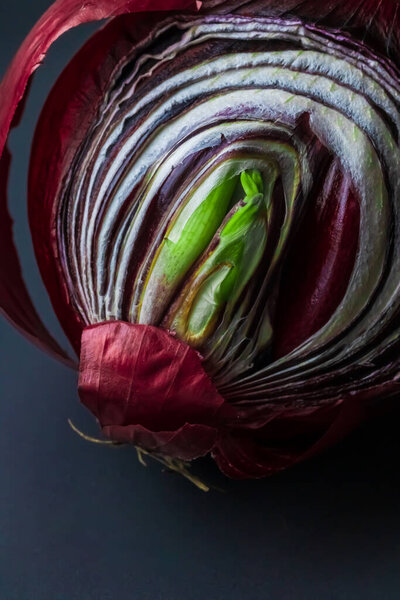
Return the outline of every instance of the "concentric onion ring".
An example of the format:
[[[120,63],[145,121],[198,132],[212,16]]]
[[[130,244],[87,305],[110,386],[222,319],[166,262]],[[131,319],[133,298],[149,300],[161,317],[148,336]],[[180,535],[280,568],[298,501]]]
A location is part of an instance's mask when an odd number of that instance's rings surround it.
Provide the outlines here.
[[[71,299],[85,325],[114,319],[160,326],[180,286],[163,290],[151,262],[172,221],[180,219],[180,228],[227,172],[256,168],[265,173],[271,160],[277,167],[282,187],[271,196],[275,219],[270,232],[271,244],[261,268],[261,280],[250,282],[246,295],[203,347],[205,366],[226,398],[241,404],[290,403],[293,407],[307,402],[319,403],[333,397],[329,390],[339,371],[366,368],[388,343],[386,338],[376,341],[390,325],[398,307],[399,239],[399,83],[395,68],[355,41],[298,21],[227,16],[165,18],[142,40],[139,59],[135,45],[114,73],[99,112],[66,176],[58,201],[58,246]],[[353,223],[346,239],[337,239],[336,258],[348,273],[347,287],[322,326],[281,357],[264,349],[274,341],[274,319],[280,292],[291,244],[309,216],[335,188],[340,211],[353,212]],[[346,243],[347,257],[339,255]],[[329,226],[342,217],[336,213]],[[268,339],[259,340],[268,328]],[[310,265],[304,260],[305,275]],[[321,169],[325,172],[321,190]],[[319,294],[319,280],[313,294]],[[369,373],[364,385],[370,385]]]

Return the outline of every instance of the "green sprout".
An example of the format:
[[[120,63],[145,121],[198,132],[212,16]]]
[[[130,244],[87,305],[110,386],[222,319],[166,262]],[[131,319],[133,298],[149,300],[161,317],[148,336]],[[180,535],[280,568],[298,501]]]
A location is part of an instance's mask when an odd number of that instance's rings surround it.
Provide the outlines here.
[[[240,181],[246,196],[234,206],[223,222],[216,236],[216,243],[205,256],[204,260],[187,284],[182,304],[175,314],[171,324],[178,334],[193,345],[198,345],[214,331],[219,316],[225,305],[232,305],[236,302],[259,265],[266,248],[268,232],[269,213],[273,188],[277,177],[277,171],[272,169],[268,181],[264,184],[261,174],[258,170],[253,169],[241,172]]]

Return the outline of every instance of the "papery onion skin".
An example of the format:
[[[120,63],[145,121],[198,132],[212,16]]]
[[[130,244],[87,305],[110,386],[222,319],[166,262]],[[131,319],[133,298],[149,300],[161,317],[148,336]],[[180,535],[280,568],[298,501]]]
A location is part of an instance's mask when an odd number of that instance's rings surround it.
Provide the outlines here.
[[[29,179],[29,217],[38,264],[58,318],[77,353],[81,353],[80,395],[111,439],[131,442],[151,451],[189,460],[211,452],[222,471],[232,478],[263,477],[315,454],[349,432],[363,417],[399,394],[398,373],[400,352],[397,341],[396,274],[399,189],[396,181],[399,125],[396,116],[400,102],[399,51],[400,11],[395,1],[335,2],[327,9],[318,2],[228,1],[157,3],[107,1],[82,7],[82,3],[60,0],[51,7],[21,49],[0,88],[0,150],[4,144],[13,114],[29,77],[50,44],[66,29],[85,21],[114,17],[74,58],[58,80],[44,108],[34,140]],[[260,105],[274,106],[278,120],[262,140],[246,133],[240,152],[233,147],[228,126],[220,145],[232,144],[232,166],[240,155],[243,166],[235,175],[260,162],[261,150],[271,153],[280,174],[273,201],[264,260],[271,266],[261,297],[251,282],[242,313],[233,306],[226,321],[231,339],[226,341],[218,328],[198,347],[200,355],[186,345],[191,362],[175,375],[173,353],[185,352],[180,330],[173,325],[178,305],[165,301],[159,313],[146,309],[160,292],[145,296],[142,287],[158,258],[150,246],[168,206],[164,204],[143,227],[135,242],[136,266],[130,263],[128,278],[117,273],[113,304],[97,273],[76,253],[71,231],[79,233],[66,181],[80,181],[79,164],[96,139],[96,120],[101,124],[104,97],[110,94],[110,81],[116,81],[116,96],[128,75],[121,69],[129,53],[142,54],[160,25],[175,19],[182,31],[201,26],[244,31],[246,27],[276,28],[275,69],[266,69],[273,90],[260,91]],[[0,306],[13,323],[38,344],[68,362],[68,358],[43,327],[32,306],[23,283],[11,235],[11,224],[6,213],[1,222],[3,248],[1,270]],[[185,61],[219,60],[208,41],[202,42],[207,54],[178,52],[165,67],[172,69],[166,80],[185,69]],[[359,175],[354,157],[345,157],[339,132],[349,128],[354,125],[354,151],[359,153]],[[290,205],[285,173],[291,153],[299,158],[290,175],[299,187]],[[176,169],[176,179],[168,183],[172,191],[210,155],[202,153],[187,171]],[[6,211],[7,153],[2,154],[0,210]],[[225,116],[238,119],[234,106],[240,63],[232,70],[232,104]],[[216,406],[199,417],[194,400],[204,394]],[[245,51],[246,34],[242,34],[232,61]],[[138,311],[125,282],[136,281],[131,291],[141,302]],[[150,10],[179,10],[170,17],[164,13],[144,14]],[[256,70],[245,75],[257,91]],[[147,254],[150,258],[140,280],[138,269]],[[285,60],[285,51],[291,54],[297,78]],[[164,78],[158,75],[152,81],[155,92]],[[249,103],[242,108],[257,123]],[[278,205],[286,197],[286,218]],[[261,42],[252,43],[255,61]],[[266,48],[265,68],[274,51]],[[104,251],[92,246],[95,259]],[[310,198],[308,209],[296,207]],[[311,75],[316,79],[312,88],[306,84]],[[372,178],[363,190],[363,176]],[[178,337],[171,337],[164,329],[172,329]],[[140,388],[147,391],[140,404]],[[205,91],[197,101],[208,100]],[[91,284],[102,292],[94,295]],[[118,147],[110,149],[118,159]],[[120,220],[125,218],[122,203]]]
[[[22,114],[24,105],[23,101],[28,87],[29,79],[42,62],[49,47],[66,31],[83,23],[114,17],[121,14],[163,10],[181,10],[197,6],[192,0],[100,0],[93,3],[83,3],[79,0],[58,0],[46,12],[31,31],[24,41],[7,71],[0,85],[0,155],[1,165],[0,196],[3,201],[4,211],[7,197],[8,160],[5,148],[10,128],[17,125]],[[40,347],[55,355],[65,362],[72,363],[65,353],[46,330],[35,310],[30,299],[20,272],[19,259],[12,240],[12,228],[5,218],[2,222],[1,236],[5,241],[7,250],[2,256],[0,267],[0,278],[6,288],[0,299],[1,310],[10,321]]]

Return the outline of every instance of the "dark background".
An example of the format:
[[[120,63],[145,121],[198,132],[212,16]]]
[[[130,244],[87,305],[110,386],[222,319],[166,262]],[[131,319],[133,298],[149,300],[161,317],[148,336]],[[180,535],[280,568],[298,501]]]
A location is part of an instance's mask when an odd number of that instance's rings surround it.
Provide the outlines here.
[[[363,427],[334,449],[316,459],[270,479],[257,482],[234,482],[223,479],[209,461],[199,461],[193,469],[207,480],[223,487],[225,492],[202,493],[180,477],[161,472],[157,464],[141,467],[132,448],[109,448],[87,443],[71,431],[66,420],[69,416],[83,431],[96,435],[95,423],[78,402],[75,374],[39,352],[2,320],[0,326],[0,600],[292,600],[398,599],[400,595],[400,464],[399,413]],[[49,326],[62,338],[35,266],[26,219],[26,172],[34,123],[47,92],[62,67],[95,27],[85,26],[67,34],[53,47],[35,79],[22,126],[10,138],[14,157],[10,189],[10,205],[16,221],[15,233],[25,272],[34,297]],[[45,0],[0,0],[0,71],[1,75],[25,35],[50,2]]]

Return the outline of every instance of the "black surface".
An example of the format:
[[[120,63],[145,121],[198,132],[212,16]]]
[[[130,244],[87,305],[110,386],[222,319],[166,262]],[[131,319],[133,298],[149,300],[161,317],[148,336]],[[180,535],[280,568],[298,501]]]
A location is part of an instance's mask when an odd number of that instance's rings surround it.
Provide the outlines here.
[[[78,403],[75,375],[29,345],[4,320],[0,322],[0,600],[292,600],[398,599],[400,595],[400,500],[399,487],[400,447],[398,431],[399,414],[362,428],[334,450],[313,461],[266,481],[241,483],[224,480],[207,460],[193,467],[207,479],[224,487],[226,492],[201,493],[181,478],[161,472],[157,464],[145,469],[137,461],[133,449],[100,447],[79,439],[66,424],[69,416],[84,432],[97,433],[92,419]],[[41,104],[55,76],[91,30],[89,26],[68,34],[54,47],[35,80],[23,124],[11,140],[15,157],[11,182],[11,210],[17,220],[16,239],[23,255],[23,265],[35,298],[50,325],[57,327],[34,264],[26,221],[26,169],[33,126]],[[27,31],[49,2],[42,0],[0,0],[0,70],[1,74]]]

